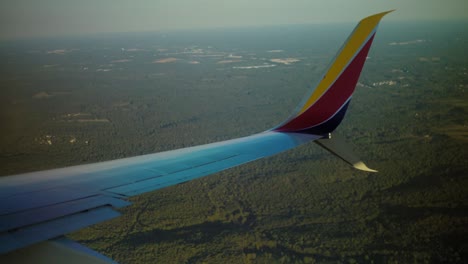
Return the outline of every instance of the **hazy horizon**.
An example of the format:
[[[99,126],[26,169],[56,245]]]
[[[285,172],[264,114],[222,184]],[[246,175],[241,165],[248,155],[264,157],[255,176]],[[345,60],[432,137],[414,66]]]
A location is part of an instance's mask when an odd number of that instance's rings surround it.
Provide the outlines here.
[[[311,29],[321,29],[326,30],[330,29],[342,31],[347,36],[350,31],[357,25],[358,21],[352,22],[336,22],[314,23],[292,24],[281,24],[246,26],[214,27],[183,29],[152,30],[138,31],[87,32],[71,34],[34,36],[26,36],[11,38],[0,38],[0,43],[7,44],[20,43],[26,41],[46,41],[46,42],[58,40],[73,41],[77,38],[81,40],[94,40],[112,38],[142,37],[144,39],[148,37],[155,36],[165,37],[166,36],[182,36],[196,34],[193,36],[222,32],[228,34],[246,32],[250,31],[259,33],[273,31],[279,28],[283,28],[287,30],[296,30],[303,27]],[[414,26],[420,26],[426,24],[421,27],[430,30],[441,27],[448,24],[452,24],[456,26],[463,26],[468,23],[468,20],[448,20],[444,21],[430,20],[422,21],[389,21],[382,25],[379,31],[387,30],[386,28]],[[383,33],[379,32],[379,35]]]
[[[72,2],[53,0],[34,1],[30,0],[7,0],[0,3],[0,40],[24,38],[70,36],[117,32],[161,32],[179,30],[198,30],[202,29],[256,27],[278,25],[345,23],[355,23],[366,16],[385,11],[396,9],[396,11],[384,18],[387,22],[394,21],[437,21],[468,20],[468,15],[465,11],[468,7],[468,2],[461,0],[452,0],[448,3],[435,0],[424,1],[420,0],[408,1],[398,0],[385,2],[370,0],[359,0],[353,1],[337,0],[326,2],[295,0],[286,2],[278,0],[237,1],[233,2],[209,0],[193,1],[189,0],[171,1],[146,1],[104,0],[96,2],[87,0]]]

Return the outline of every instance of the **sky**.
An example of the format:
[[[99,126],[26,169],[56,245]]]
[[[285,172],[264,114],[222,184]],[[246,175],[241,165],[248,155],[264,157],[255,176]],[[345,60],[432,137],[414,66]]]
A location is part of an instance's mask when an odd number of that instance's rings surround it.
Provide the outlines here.
[[[113,32],[167,31],[185,29],[219,28],[295,24],[315,24],[339,22],[356,22],[365,16],[384,11],[396,9],[395,12],[385,17],[385,21],[444,20],[468,20],[468,0],[310,0],[234,0],[230,1],[222,0],[0,0],[0,39],[8,39],[38,37],[79,35],[92,33]]]

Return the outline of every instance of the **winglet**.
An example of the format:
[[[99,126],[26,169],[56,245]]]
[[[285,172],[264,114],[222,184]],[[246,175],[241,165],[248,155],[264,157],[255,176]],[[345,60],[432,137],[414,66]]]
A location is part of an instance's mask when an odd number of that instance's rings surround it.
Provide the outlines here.
[[[325,135],[334,131],[341,122],[344,116],[358,80],[365,61],[376,32],[378,25],[383,16],[393,11],[392,10],[367,17],[361,20],[335,57],[322,79],[313,90],[310,95],[291,117],[278,126],[272,129],[273,131],[284,132],[306,133],[320,135]]]
[[[374,38],[380,20],[387,14],[395,10],[379,13],[365,18],[361,20],[337,54],[327,70],[324,76],[310,94],[297,109],[293,115],[280,125],[272,129],[271,131],[293,133],[303,133],[323,136],[323,138],[316,141],[315,142],[357,169],[369,172],[378,172],[369,168],[359,159],[345,142],[335,135],[332,138],[331,134],[341,122],[344,117],[361,72]]]

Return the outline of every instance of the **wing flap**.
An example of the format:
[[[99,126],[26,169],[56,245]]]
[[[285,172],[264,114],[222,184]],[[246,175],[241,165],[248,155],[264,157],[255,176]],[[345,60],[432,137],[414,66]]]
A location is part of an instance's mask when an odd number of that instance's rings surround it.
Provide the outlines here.
[[[31,263],[40,264],[63,263],[72,264],[80,264],[84,263],[89,264],[100,264],[117,263],[107,257],[80,244],[62,237],[60,238],[51,240],[40,243],[8,253],[9,254],[0,255],[0,263],[10,263],[21,264],[23,263],[27,264]]]
[[[20,227],[29,226],[73,214],[107,205],[111,206],[115,208],[119,208],[130,205],[130,203],[121,199],[102,195],[95,196],[52,205],[19,212],[0,216],[0,232],[6,232]]]
[[[38,242],[51,239],[80,229],[100,222],[114,218],[120,215],[120,213],[114,210],[109,206],[104,206],[75,214],[69,215],[39,224],[22,227],[19,229],[0,233],[0,254],[8,252],[34,244]]]
[[[60,188],[53,188],[43,189],[33,192],[20,193],[4,199],[2,199],[2,203],[0,203],[0,216],[13,213],[46,206],[69,201],[74,200],[80,199],[88,197],[95,195],[95,193],[84,190],[79,190],[62,187]]]

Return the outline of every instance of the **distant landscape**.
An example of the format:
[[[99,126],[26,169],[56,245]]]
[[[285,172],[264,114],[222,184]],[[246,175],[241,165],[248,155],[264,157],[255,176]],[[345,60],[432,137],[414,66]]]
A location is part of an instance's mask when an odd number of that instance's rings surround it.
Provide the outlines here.
[[[385,23],[380,27],[344,121],[336,132],[344,136],[369,167],[380,172],[371,174],[355,170],[313,143],[288,152],[186,183],[131,198],[133,205],[122,209],[122,217],[73,233],[70,237],[122,263],[464,263],[468,262],[468,129],[468,24],[460,22],[440,23]],[[267,130],[286,119],[306,93],[310,92],[354,26],[350,24],[302,25],[188,32],[129,33],[0,42],[0,123],[0,172],[1,176],[140,155],[229,139]]]

